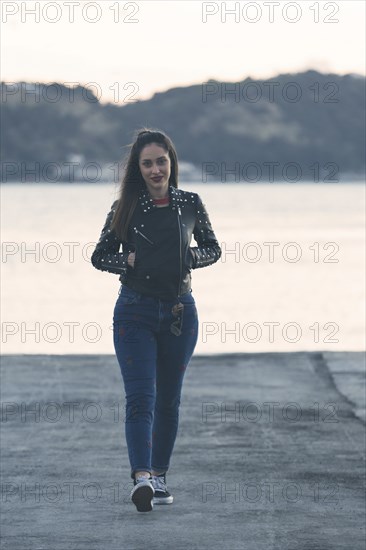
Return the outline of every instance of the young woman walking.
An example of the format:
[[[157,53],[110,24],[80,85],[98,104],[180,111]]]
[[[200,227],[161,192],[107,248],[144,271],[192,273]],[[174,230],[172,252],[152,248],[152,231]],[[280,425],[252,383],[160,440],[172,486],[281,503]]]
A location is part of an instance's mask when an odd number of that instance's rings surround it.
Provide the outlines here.
[[[174,498],[167,489],[166,476],[178,431],[179,409],[184,374],[195,349],[198,337],[198,315],[191,287],[191,270],[208,266],[218,261],[221,255],[221,249],[213,231],[206,208],[198,194],[178,189],[178,163],[175,148],[167,135],[160,131],[144,130],[138,133],[129,153],[118,199],[113,202],[91,260],[93,266],[97,269],[120,275],[121,284],[113,315],[113,333],[114,347],[124,383],[126,399],[125,433],[134,487],[131,492],[132,501],[140,512],[152,511],[154,504],[171,504]],[[192,234],[198,246],[190,247]]]

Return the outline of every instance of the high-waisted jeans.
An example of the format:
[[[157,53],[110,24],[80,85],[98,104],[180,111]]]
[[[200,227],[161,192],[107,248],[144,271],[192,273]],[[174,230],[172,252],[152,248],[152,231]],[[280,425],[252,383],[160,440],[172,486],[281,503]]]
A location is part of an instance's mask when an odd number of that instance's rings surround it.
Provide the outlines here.
[[[131,470],[131,479],[137,471],[156,471],[160,473],[168,470],[178,430],[179,408],[184,375],[195,348],[198,337],[198,316],[195,301],[191,291],[181,296],[179,300],[184,306],[180,324],[181,334],[177,335],[170,330],[171,324],[178,318],[171,312],[176,300],[167,301],[141,294],[123,285],[120,289],[113,313],[113,336],[116,355],[120,366],[125,389],[126,404],[125,415],[125,432]]]

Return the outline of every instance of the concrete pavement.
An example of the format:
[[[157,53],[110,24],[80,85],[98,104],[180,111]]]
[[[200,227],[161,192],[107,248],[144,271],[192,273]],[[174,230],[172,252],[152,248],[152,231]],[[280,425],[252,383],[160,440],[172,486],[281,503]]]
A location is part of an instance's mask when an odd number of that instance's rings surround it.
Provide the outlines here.
[[[2,463],[2,548],[14,550],[159,550],[164,548],[205,550],[365,550],[365,444],[364,403],[357,383],[364,384],[364,353],[289,353],[228,354],[213,356],[195,356],[187,368],[181,403],[179,432],[166,481],[175,501],[171,506],[155,506],[151,513],[139,514],[129,499],[132,483],[124,434],[124,403],[122,379],[115,356],[84,356],[12,355],[2,357],[1,459]],[[357,379],[347,384],[348,370]],[[342,381],[343,394],[335,383]]]

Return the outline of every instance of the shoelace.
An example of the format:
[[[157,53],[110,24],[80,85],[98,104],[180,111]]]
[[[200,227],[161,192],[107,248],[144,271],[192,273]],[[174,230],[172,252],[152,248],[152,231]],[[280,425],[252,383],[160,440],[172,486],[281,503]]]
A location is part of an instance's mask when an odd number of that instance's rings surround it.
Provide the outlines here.
[[[153,476],[154,486],[155,490],[159,491],[166,492],[167,488],[166,483],[164,480],[164,476]]]

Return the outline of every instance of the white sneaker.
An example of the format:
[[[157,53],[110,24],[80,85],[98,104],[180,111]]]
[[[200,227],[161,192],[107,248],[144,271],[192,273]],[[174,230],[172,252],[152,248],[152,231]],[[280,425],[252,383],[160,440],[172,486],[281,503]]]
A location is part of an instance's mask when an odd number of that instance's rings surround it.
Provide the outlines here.
[[[152,484],[152,478],[142,477],[138,477],[134,482],[135,485],[130,494],[132,502],[136,505],[137,511],[142,512],[147,512],[153,510],[153,497],[155,492],[154,488]]]

